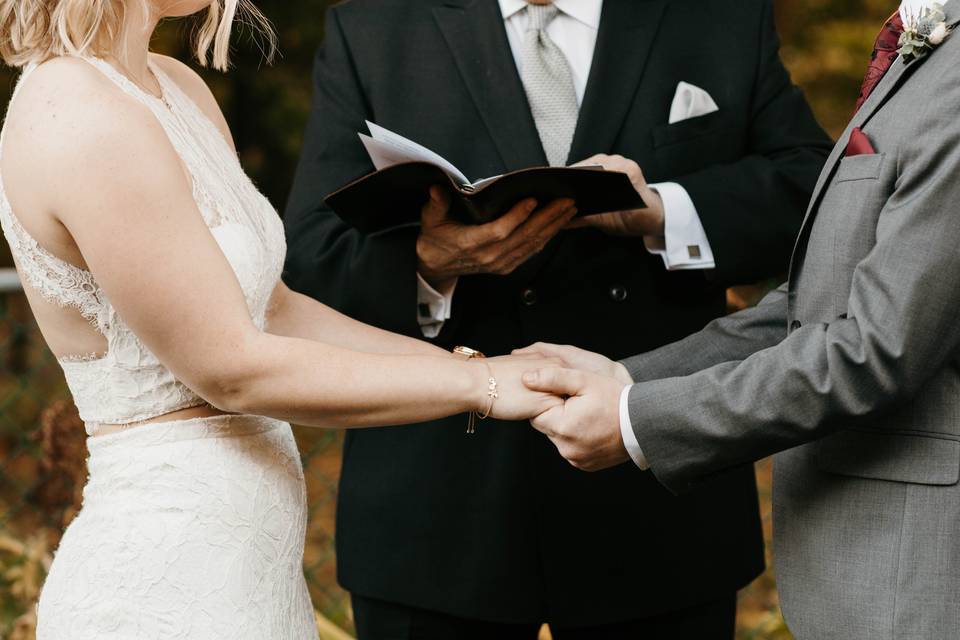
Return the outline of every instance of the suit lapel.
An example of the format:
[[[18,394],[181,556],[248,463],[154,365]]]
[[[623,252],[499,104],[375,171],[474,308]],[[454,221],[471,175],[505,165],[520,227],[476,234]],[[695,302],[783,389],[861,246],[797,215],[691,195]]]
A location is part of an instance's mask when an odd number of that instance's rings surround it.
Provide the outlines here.
[[[498,3],[484,0],[448,0],[445,4],[434,9],[434,16],[455,61],[462,78],[508,170],[547,163],[506,35]],[[576,162],[599,150],[607,150],[612,146],[628,112],[642,75],[668,0],[605,0],[593,61],[570,153],[570,162]]]
[[[595,153],[608,151],[613,145],[631,106],[657,33],[668,0],[605,0],[591,69],[570,154],[570,162],[579,161]]]
[[[937,55],[936,50],[921,58],[916,58],[905,64],[901,58],[897,58],[884,77],[871,94],[869,98],[856,113],[839,139],[827,160],[815,187],[791,256],[789,280],[792,286],[797,264],[801,260],[807,238],[823,195],[844,156],[853,129],[865,126],[869,121],[903,85],[912,74],[913,70],[921,64],[931,55]],[[957,25],[960,12],[960,0],[949,0],[944,8],[948,24]]]
[[[570,164],[580,161],[596,153],[605,153],[611,150],[627,116],[640,82],[668,0],[604,0],[593,60],[568,160]],[[532,258],[516,272],[519,279],[529,279],[535,276],[558,250],[561,240],[557,237],[540,253]]]
[[[448,0],[444,5],[434,9],[434,16],[466,86],[507,170],[543,165],[547,162],[511,52],[498,2],[490,0]]]
[[[818,203],[828,182],[837,166],[844,156],[852,130],[856,128],[862,128],[877,111],[895,92],[908,75],[908,71],[921,60],[914,60],[906,65],[898,58],[861,108],[853,117],[830,154],[813,192],[810,205],[807,211],[807,220]]]

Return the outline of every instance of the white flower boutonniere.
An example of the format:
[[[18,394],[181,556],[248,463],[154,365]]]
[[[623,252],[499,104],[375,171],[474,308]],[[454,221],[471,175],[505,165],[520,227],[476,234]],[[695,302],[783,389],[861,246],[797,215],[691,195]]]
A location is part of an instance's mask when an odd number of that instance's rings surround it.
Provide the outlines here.
[[[946,39],[952,31],[952,27],[947,24],[943,5],[935,2],[931,7],[925,8],[918,17],[908,15],[903,34],[900,36],[898,52],[906,63],[916,58],[920,58],[930,53]]]

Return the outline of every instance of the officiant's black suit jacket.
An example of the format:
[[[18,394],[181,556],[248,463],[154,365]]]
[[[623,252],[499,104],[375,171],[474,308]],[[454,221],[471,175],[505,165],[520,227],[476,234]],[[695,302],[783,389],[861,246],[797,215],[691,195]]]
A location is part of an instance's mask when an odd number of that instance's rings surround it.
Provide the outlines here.
[[[538,256],[510,276],[463,276],[456,289],[453,313],[436,342],[445,347],[464,344],[495,355],[538,341],[575,344],[619,359],[680,339],[725,312],[725,287],[783,273],[809,196],[831,145],[780,62],[770,0],[606,0],[590,76],[570,157],[573,162],[597,153],[619,154],[638,161],[650,182],[673,180],[686,187],[696,206],[716,256],[716,271],[667,272],[660,257],[648,254],[640,238],[615,238],[593,229],[563,232]],[[474,436],[465,435],[465,415],[416,426],[348,432],[338,508],[337,551],[341,584],[358,594],[466,617],[507,622],[551,621],[559,625],[590,625],[637,618],[702,602],[745,585],[763,569],[763,548],[753,468],[738,468],[697,493],[676,498],[631,463],[593,475],[567,465],[548,440],[525,424],[484,420]],[[373,169],[357,136],[366,118],[423,144],[448,158],[473,179],[546,162],[509,46],[497,0],[355,0],[331,8],[326,17],[326,40],[317,57],[313,109],[286,218],[289,248],[286,282],[295,289],[366,322],[411,336],[423,337],[417,322],[416,227],[364,237],[323,206],[324,196]],[[708,90],[721,109],[713,114],[668,126],[669,107],[680,80]]]

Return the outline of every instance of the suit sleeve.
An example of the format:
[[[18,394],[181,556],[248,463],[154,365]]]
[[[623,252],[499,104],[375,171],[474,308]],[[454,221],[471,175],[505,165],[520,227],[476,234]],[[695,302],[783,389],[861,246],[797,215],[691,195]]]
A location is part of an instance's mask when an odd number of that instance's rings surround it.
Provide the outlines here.
[[[702,330],[684,339],[644,354],[621,360],[635,382],[641,382],[689,375],[721,363],[742,361],[757,352],[777,344],[787,336],[787,285],[783,284],[763,298],[758,305],[713,321]]]
[[[416,229],[406,228],[381,234],[363,235],[345,223],[324,204],[324,198],[336,189],[374,169],[356,135],[365,129],[365,120],[373,118],[356,71],[347,40],[335,7],[327,11],[325,40],[316,57],[313,81],[313,100],[302,153],[285,213],[288,250],[284,279],[290,288],[321,301],[350,316],[385,329],[422,338],[417,319]]]
[[[943,89],[947,99],[918,111],[912,129],[938,132],[939,139],[907,140],[910,145],[895,158],[901,168],[896,188],[881,210],[876,229],[864,228],[863,233],[876,233],[876,245],[854,269],[846,317],[832,322],[810,323],[794,331],[780,343],[737,362],[723,363],[689,376],[641,383],[632,387],[629,398],[631,422],[639,442],[657,478],[672,491],[681,492],[719,472],[816,439],[870,419],[912,399],[931,377],[957,358],[960,330],[955,304],[960,298],[960,225],[956,224],[960,199],[960,129],[948,119],[949,104],[960,104],[960,88]]]
[[[772,3],[765,0],[760,21],[758,70],[751,102],[746,155],[736,162],[713,166],[698,172],[672,179],[687,191],[695,204],[717,263],[714,275],[719,283],[727,285],[750,283],[785,270],[794,239],[808,204],[809,197],[833,143],[819,125],[800,89],[793,85],[779,55],[779,40],[774,22]]]

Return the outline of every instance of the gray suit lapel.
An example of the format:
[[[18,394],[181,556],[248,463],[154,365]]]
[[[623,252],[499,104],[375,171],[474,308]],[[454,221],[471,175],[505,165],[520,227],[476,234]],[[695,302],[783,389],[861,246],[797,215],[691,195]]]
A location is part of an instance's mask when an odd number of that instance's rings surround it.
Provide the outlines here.
[[[815,187],[792,253],[788,280],[792,286],[798,262],[802,259],[807,237],[821,199],[839,164],[843,158],[853,130],[865,126],[872,117],[896,92],[912,74],[912,71],[932,55],[937,55],[935,51],[921,58],[916,58],[905,64],[901,58],[896,59],[893,65],[862,106],[853,117],[836,144],[827,160]],[[944,7],[948,24],[955,26],[960,23],[960,0],[949,0]],[[960,33],[949,36],[958,37]]]
[[[828,159],[815,187],[809,208],[807,212],[808,217],[823,190],[837,165],[844,155],[852,131],[856,128],[862,128],[887,100],[900,86],[902,81],[908,76],[907,71],[914,65],[920,63],[917,59],[905,64],[898,58],[861,108],[852,118],[837,143]]]

